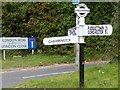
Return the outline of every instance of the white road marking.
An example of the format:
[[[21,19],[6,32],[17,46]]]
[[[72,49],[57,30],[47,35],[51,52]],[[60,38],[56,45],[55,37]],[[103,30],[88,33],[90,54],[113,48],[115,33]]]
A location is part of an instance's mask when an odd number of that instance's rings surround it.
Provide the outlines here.
[[[67,72],[63,72],[55,73],[45,74],[32,76],[22,77],[24,79],[37,77],[47,76],[54,75],[65,74],[74,72],[76,71],[69,71]]]
[[[0,72],[1,74],[5,72]]]

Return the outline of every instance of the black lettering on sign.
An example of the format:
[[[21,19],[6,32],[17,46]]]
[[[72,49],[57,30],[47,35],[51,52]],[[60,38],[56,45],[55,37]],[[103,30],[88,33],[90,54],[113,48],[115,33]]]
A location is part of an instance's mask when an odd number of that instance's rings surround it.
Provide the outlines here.
[[[17,45],[18,48],[24,48],[28,46],[25,45]]]
[[[18,41],[23,42],[27,41],[25,40],[27,39],[18,39]]]
[[[57,39],[55,40],[49,40],[48,43],[52,43],[63,42],[70,42],[70,39]]]
[[[88,26],[88,34],[103,34],[104,32],[104,26]]]
[[[51,43],[51,40],[49,40],[48,43]]]
[[[105,26],[105,34],[108,34],[107,30],[109,29],[107,28],[109,27]]]
[[[75,30],[72,31],[71,29],[70,34],[71,35],[75,36],[76,34]]]
[[[18,40],[16,39],[2,39],[2,42],[16,42]]]
[[[3,45],[0,47],[5,48],[16,48],[16,45]]]
[[[73,36],[77,35],[75,31],[77,29],[75,28],[71,29],[73,30],[69,30],[70,35],[74,35]]]

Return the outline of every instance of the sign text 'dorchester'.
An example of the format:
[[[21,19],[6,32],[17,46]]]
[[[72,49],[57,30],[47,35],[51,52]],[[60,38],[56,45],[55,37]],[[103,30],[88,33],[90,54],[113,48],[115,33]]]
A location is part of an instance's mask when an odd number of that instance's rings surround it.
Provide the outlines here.
[[[98,36],[96,35],[100,36],[107,35],[111,35],[112,33],[112,26],[110,25],[85,25],[82,30],[78,30],[78,35],[81,36]]]
[[[74,43],[78,43],[78,37],[76,36],[65,36],[61,37],[57,37],[47,38],[43,39],[43,43],[46,45],[51,45],[64,44]]]

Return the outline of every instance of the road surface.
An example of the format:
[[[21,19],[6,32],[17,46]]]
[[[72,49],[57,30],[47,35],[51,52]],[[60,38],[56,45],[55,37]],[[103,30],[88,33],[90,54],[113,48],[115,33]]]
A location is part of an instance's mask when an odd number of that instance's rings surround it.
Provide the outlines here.
[[[75,71],[76,71],[75,64],[68,64],[66,65],[59,65],[51,66],[43,67],[35,69],[22,70],[18,71],[20,70],[16,71],[2,72],[2,88],[7,88],[13,86],[22,82],[24,82],[28,80],[35,79],[42,79],[55,76],[58,75],[67,73],[71,73]],[[94,66],[97,64],[85,64],[85,67]]]

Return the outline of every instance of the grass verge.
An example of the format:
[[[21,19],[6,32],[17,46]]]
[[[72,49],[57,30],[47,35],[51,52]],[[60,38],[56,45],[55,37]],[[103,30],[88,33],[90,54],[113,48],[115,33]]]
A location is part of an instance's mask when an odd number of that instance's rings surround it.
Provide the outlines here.
[[[89,68],[85,68],[85,84],[84,88],[118,88],[118,67],[116,63],[114,64],[110,64],[102,66],[91,67]],[[40,80],[31,80],[20,84],[15,86],[14,88],[79,88],[79,80],[78,76],[79,76],[78,72],[74,72],[76,73],[67,74],[58,76],[51,78]]]
[[[72,55],[61,55],[63,56],[57,55],[51,55],[39,54],[35,54],[33,55],[29,55],[22,57],[10,57],[5,59],[7,60],[3,60],[2,63],[2,69],[18,68],[20,68],[33,67],[38,66],[44,66],[56,64],[66,63],[70,63],[74,62],[74,56]]]

